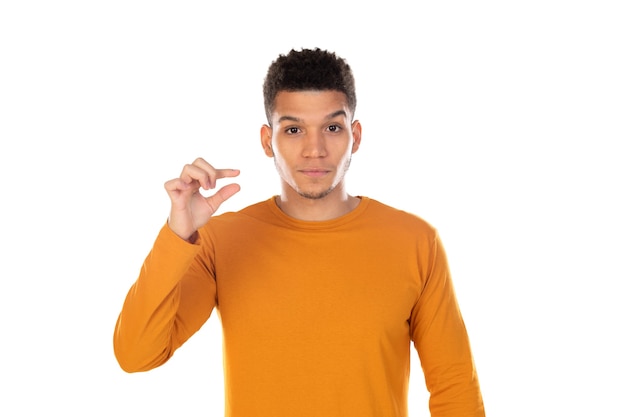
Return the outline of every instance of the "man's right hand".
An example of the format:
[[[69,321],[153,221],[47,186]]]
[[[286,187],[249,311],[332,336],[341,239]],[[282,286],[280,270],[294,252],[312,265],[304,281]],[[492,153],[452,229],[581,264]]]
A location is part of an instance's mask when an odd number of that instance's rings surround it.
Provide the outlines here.
[[[200,188],[205,190],[214,189],[218,179],[238,176],[240,171],[236,169],[216,169],[203,159],[198,157],[192,164],[185,165],[179,178],[167,181],[164,185],[171,201],[171,209],[168,221],[169,226],[173,232],[183,239],[191,242],[195,242],[197,230],[209,221],[210,217],[217,211],[221,204],[240,190],[240,186],[236,184],[228,184],[217,191],[213,196],[205,197],[200,192]]]

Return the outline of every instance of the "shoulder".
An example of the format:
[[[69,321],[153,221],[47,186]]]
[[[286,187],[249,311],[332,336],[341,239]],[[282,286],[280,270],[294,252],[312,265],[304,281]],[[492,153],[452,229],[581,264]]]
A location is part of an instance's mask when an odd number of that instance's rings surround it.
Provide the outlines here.
[[[257,202],[237,211],[231,211],[222,213],[211,218],[203,228],[207,230],[237,227],[244,227],[253,223],[262,222],[267,222],[273,215],[270,207],[271,199],[263,201]]]
[[[388,227],[406,228],[412,231],[419,231],[429,235],[436,234],[436,228],[426,220],[416,214],[388,205],[372,198],[362,197],[367,204],[368,215]]]
[[[226,212],[215,217],[220,219],[229,220],[242,218],[249,217],[257,218],[258,217],[267,217],[270,213],[269,205],[272,201],[272,199],[267,200],[261,201],[247,206],[237,211],[230,212]]]

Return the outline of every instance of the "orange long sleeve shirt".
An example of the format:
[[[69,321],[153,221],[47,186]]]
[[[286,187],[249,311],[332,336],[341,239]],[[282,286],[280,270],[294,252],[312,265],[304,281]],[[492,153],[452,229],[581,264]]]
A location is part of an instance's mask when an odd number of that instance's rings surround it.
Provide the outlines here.
[[[202,326],[215,308],[219,314],[223,330],[226,417],[338,416],[379,417],[406,417],[411,340],[417,349],[430,397],[431,416],[484,416],[484,409],[466,330],[456,299],[444,251],[435,229],[419,218],[363,196],[358,207],[346,215],[330,221],[310,222],[296,220],[282,213],[272,198],[239,211],[215,216],[200,231],[196,244],[186,243],[164,225],[125,301],[114,332],[114,350],[120,366],[128,372],[145,371],[164,364],[182,344]]]

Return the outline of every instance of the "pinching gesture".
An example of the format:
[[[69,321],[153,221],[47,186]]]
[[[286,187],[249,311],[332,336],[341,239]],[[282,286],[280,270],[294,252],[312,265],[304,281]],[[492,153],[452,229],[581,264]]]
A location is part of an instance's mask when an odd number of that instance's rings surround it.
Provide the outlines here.
[[[169,226],[173,232],[183,239],[191,242],[195,241],[197,230],[209,221],[210,217],[216,212],[222,203],[238,192],[241,187],[237,184],[229,184],[221,188],[213,195],[206,197],[200,193],[200,188],[205,190],[214,189],[218,180],[224,178],[235,177],[239,175],[240,171],[236,169],[216,169],[202,158],[198,158],[191,164],[185,165],[181,173],[180,177],[166,182],[164,186],[171,200],[171,209],[168,221]]]

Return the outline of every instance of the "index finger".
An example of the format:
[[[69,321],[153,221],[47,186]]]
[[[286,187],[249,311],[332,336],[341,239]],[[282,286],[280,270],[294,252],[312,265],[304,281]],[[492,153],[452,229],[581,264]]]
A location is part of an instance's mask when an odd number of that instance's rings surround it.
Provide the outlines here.
[[[215,174],[216,179],[225,178],[229,178],[236,177],[240,174],[240,170],[238,169],[216,169],[215,172],[216,176]]]
[[[196,172],[196,179],[199,179],[198,175],[201,173],[206,176],[202,184],[205,189],[211,189],[216,187],[216,181],[222,178],[238,176],[240,171],[237,169],[218,169],[214,167],[203,158],[200,157],[195,159],[192,164],[188,165],[185,169],[189,171],[195,171],[200,168],[201,172]]]

